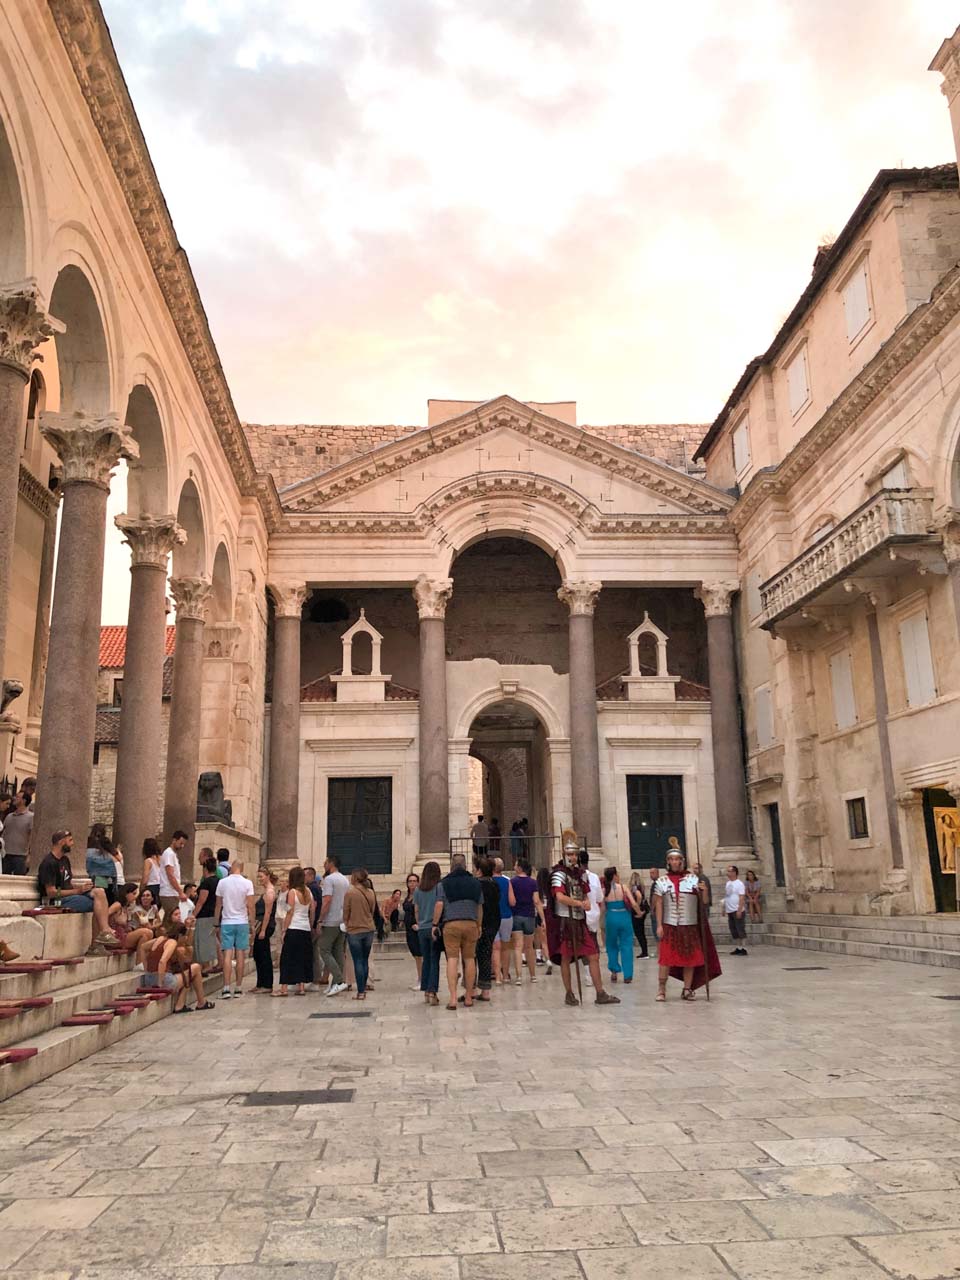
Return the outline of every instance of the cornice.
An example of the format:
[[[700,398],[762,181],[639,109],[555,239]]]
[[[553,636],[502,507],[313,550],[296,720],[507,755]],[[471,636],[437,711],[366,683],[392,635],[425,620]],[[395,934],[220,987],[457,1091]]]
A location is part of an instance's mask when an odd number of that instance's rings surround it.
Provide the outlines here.
[[[29,471],[24,465],[20,462],[18,478],[18,495],[24,499],[33,509],[46,519],[53,515],[56,510],[60,495],[46,486]]]
[[[308,512],[286,515],[284,525],[286,531],[338,535],[424,536],[441,524],[444,514],[458,505],[477,503],[488,508],[507,503],[543,503],[561,511],[590,535],[604,538],[659,539],[669,535],[691,536],[729,541],[732,535],[726,514],[659,513],[647,514],[603,513],[576,491],[550,478],[535,474],[511,472],[488,472],[476,474],[455,482],[432,495],[411,512],[391,514],[368,512]]]
[[[94,0],[46,0],[83,96],[102,142],[233,475],[242,495],[259,499],[266,523],[271,530],[280,523],[279,503],[269,501],[269,487],[257,475],[250,450],[238,418],[186,253],[180,246],[100,8]]]
[[[586,464],[592,464],[611,471],[697,513],[723,515],[733,506],[733,499],[696,478],[685,475],[656,460],[631,451],[548,416],[504,395],[475,409],[382,447],[280,491],[280,502],[289,513],[309,512],[345,497],[381,479],[496,430],[508,429]]]
[[[916,308],[830,406],[802,440],[798,442],[778,466],[754,477],[728,517],[733,527],[738,533],[768,498],[785,494],[846,432],[853,428],[895,379],[960,312],[960,268],[958,264],[941,280],[928,302]]]

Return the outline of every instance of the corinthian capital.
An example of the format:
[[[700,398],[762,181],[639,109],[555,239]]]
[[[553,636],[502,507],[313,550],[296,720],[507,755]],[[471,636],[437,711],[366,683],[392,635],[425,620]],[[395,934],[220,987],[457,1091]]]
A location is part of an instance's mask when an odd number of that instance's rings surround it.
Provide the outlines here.
[[[930,65],[930,70],[939,71],[944,79],[940,88],[950,103],[960,89],[960,38],[956,31],[953,36],[949,37],[944,41]]]
[[[58,453],[63,469],[63,486],[73,483],[90,483],[109,490],[110,478],[121,457],[128,459],[139,458],[139,447],[129,426],[121,422],[119,415],[111,414],[96,418],[85,415],[81,410],[73,413],[45,413],[41,415],[41,433]]]
[[[64,332],[64,326],[47,315],[45,302],[34,278],[12,285],[0,286],[0,363],[12,366],[26,379],[32,362],[37,358],[35,352],[37,347],[56,332]]]
[[[300,618],[303,605],[309,593],[305,585],[301,582],[289,580],[279,580],[268,583],[268,588],[274,601],[276,617],[291,617]]]
[[[433,579],[422,573],[416,580],[412,589],[420,619],[443,619],[453,588],[453,581],[450,577]]]
[[[115,525],[124,534],[124,542],[131,547],[131,567],[144,565],[166,569],[168,557],[174,546],[184,544],[188,536],[172,514],[157,516],[146,515],[137,517],[126,514],[120,514],[115,517]]]
[[[593,616],[596,606],[598,596],[602,588],[602,583],[597,581],[581,580],[567,580],[557,591],[558,598],[568,606],[571,616]]]
[[[205,621],[205,611],[211,588],[210,580],[202,577],[190,577],[169,580],[169,588],[175,604],[177,619],[189,619]]]
[[[739,582],[734,579],[710,583],[703,582],[693,593],[703,604],[707,618],[731,614],[731,602],[733,594],[739,590]]]

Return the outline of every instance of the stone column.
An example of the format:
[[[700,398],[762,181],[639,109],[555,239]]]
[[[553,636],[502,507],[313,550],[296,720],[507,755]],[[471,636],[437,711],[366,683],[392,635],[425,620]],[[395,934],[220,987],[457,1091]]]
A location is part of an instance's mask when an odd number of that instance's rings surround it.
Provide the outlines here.
[[[28,703],[28,719],[37,721],[41,713],[44,693],[48,656],[50,617],[56,544],[57,520],[60,492],[59,488],[50,495],[50,510],[45,519],[37,597],[37,609],[31,670],[31,680]],[[39,736],[39,724],[35,731]]]
[[[7,627],[7,616],[14,559],[14,540],[18,499],[19,460],[22,454],[26,404],[25,390],[37,346],[61,328],[45,315],[45,305],[35,281],[30,280],[11,286],[0,286],[0,458],[3,462],[0,466],[0,677],[8,675],[4,662]]]
[[[163,833],[168,839],[173,830],[182,829],[192,838],[196,821],[199,755],[205,612],[211,586],[210,581],[202,576],[169,580],[169,588],[176,607],[176,629],[166,768]],[[181,860],[189,866],[193,849]]]
[[[746,785],[738,710],[736,666],[732,614],[732,596],[739,588],[739,582],[733,580],[717,583],[703,583],[695,593],[704,605],[707,625],[708,660],[718,837],[717,861],[755,856],[750,839],[747,816]]]
[[[298,862],[298,827],[300,720],[300,657],[302,608],[308,593],[304,583],[273,582],[268,585],[275,605],[273,666],[267,811],[267,848],[269,858],[288,867]]]
[[[157,784],[160,768],[162,733],[162,690],[166,627],[166,590],[168,557],[174,546],[184,543],[187,537],[172,515],[133,517],[121,514],[114,520],[131,549],[131,584],[123,677],[115,792],[113,836],[130,854],[137,855],[146,837],[157,835]]]
[[[419,614],[420,676],[419,705],[419,797],[420,859],[438,859],[448,857],[450,836],[449,817],[448,739],[446,684],[445,611],[453,589],[452,578],[432,579],[422,574],[414,585],[413,592]]]
[[[573,826],[589,847],[599,847],[601,840],[601,818],[597,700],[593,616],[602,584],[594,581],[566,581],[558,591],[558,596],[569,608],[569,679]]]
[[[901,870],[905,867],[901,842],[888,722],[888,699],[879,626],[875,607],[867,610],[866,619],[870,650],[877,732],[892,864],[894,870]]]
[[[54,588],[46,685],[41,724],[33,861],[38,861],[47,851],[50,834],[57,828],[71,829],[81,859],[88,828],[95,724],[106,511],[110,477],[121,457],[136,458],[140,451],[129,429],[116,414],[96,419],[80,413],[42,415],[41,432],[58,453],[63,467],[61,532]]]

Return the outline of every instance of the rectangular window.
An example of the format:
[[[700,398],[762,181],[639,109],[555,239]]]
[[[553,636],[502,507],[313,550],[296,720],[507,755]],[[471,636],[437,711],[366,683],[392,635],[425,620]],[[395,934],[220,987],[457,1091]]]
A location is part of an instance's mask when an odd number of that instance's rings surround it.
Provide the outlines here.
[[[755,689],[754,701],[755,709],[758,747],[762,749],[770,745],[774,740],[774,730],[773,707],[770,686],[764,685]]]
[[[906,689],[907,704],[911,707],[921,706],[931,702],[938,696],[930,646],[926,612],[918,612],[902,620],[898,626]]]
[[[116,678],[113,680],[112,699],[112,705],[115,707],[120,707],[122,703],[122,678]]]
[[[881,475],[881,485],[882,489],[901,489],[909,487],[905,461],[901,459]]]
[[[849,839],[853,840],[866,839],[869,835],[866,802],[864,797],[856,797],[846,800]]]
[[[744,418],[734,429],[732,434],[733,452],[735,470],[738,477],[750,466],[751,458],[748,419]]]
[[[810,393],[806,347],[805,343],[792,359],[786,370],[789,404],[791,413],[795,416],[806,406],[810,399]]]
[[[93,765],[95,766],[99,765],[100,757],[100,744],[95,742],[93,752]]]
[[[851,726],[858,721],[853,684],[851,655],[849,651],[843,651],[832,656],[829,661],[835,724],[837,729],[843,729]]]
[[[870,321],[871,315],[867,269],[867,264],[864,260],[847,282],[842,292],[848,340],[852,342],[862,331]]]

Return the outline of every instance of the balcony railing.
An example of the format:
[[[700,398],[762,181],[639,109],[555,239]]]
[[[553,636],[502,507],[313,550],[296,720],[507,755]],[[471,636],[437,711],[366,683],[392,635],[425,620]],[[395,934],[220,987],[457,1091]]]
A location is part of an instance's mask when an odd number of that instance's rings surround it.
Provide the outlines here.
[[[931,497],[922,491],[901,489],[880,491],[761,586],[762,626],[766,627],[811,600],[835,581],[840,579],[876,551],[899,543],[931,539],[932,521]]]

